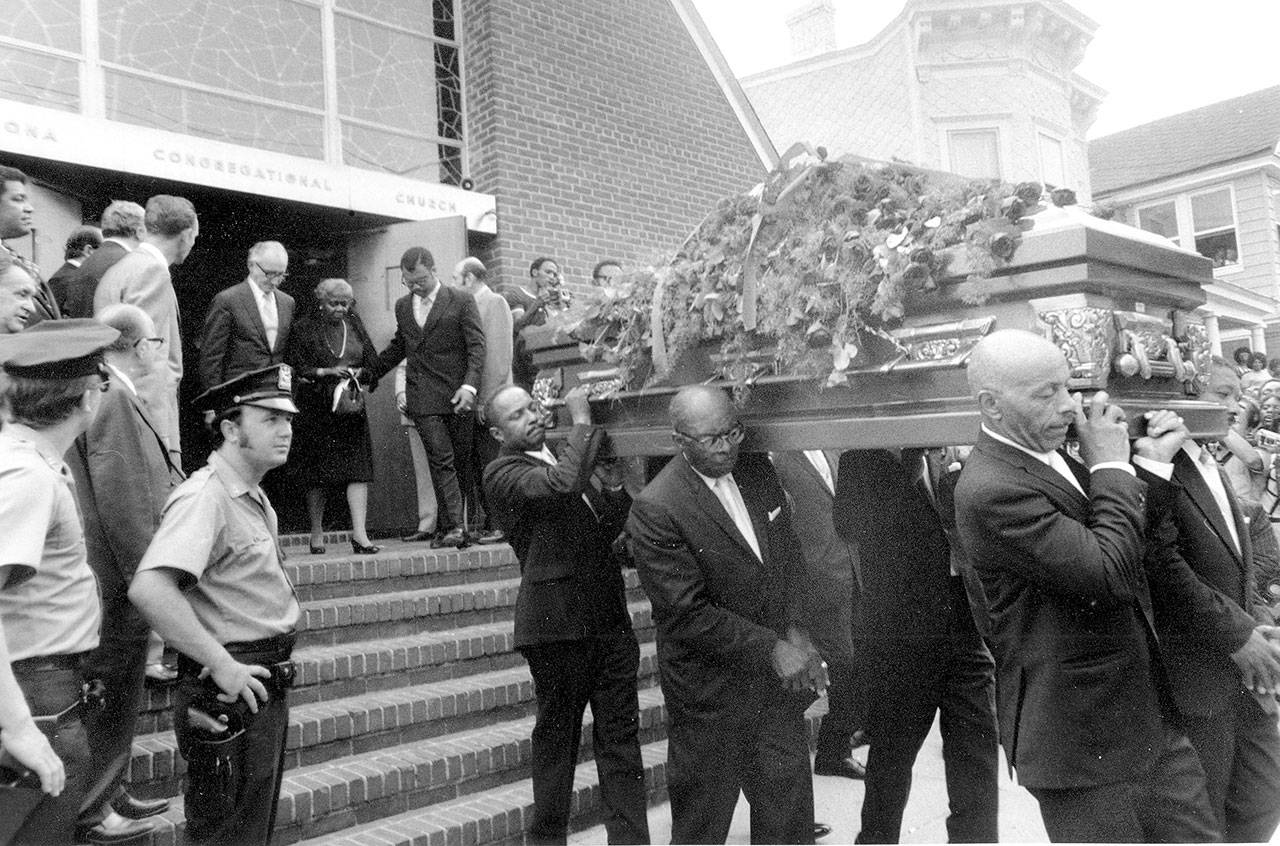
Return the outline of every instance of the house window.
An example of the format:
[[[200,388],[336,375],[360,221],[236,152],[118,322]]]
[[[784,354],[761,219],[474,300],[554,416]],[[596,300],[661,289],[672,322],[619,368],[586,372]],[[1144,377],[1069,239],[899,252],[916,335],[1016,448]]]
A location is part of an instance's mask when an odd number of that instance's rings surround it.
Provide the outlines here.
[[[1000,178],[999,139],[998,131],[994,129],[979,129],[975,130],[954,130],[947,133],[951,172],[974,178]]]
[[[1196,252],[1211,259],[1215,268],[1238,265],[1239,257],[1231,189],[1227,186],[1207,192],[1192,195],[1190,199],[1192,227]]]
[[[1142,207],[1137,210],[1138,224],[1139,228],[1168,238],[1175,243],[1179,243],[1179,233],[1175,201],[1171,200],[1148,206]]]
[[[1041,133],[1037,136],[1039,141],[1041,168],[1041,181],[1047,185],[1055,187],[1063,187],[1066,182],[1063,141],[1048,135]]]

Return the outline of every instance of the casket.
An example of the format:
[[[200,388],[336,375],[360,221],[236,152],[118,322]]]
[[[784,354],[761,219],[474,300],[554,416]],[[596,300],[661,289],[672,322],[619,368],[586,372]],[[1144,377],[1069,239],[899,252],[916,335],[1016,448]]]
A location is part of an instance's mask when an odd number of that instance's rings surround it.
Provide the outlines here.
[[[1222,435],[1228,422],[1224,408],[1200,398],[1211,355],[1206,330],[1195,310],[1206,302],[1201,286],[1213,281],[1211,261],[1157,236],[1068,206],[1048,208],[1024,220],[1024,233],[1013,259],[984,282],[985,301],[975,306],[963,298],[964,262],[953,263],[936,289],[909,298],[902,323],[888,332],[894,342],[870,346],[846,372],[846,383],[830,386],[824,380],[765,371],[747,382],[723,380],[714,353],[705,353],[675,368],[669,383],[636,390],[618,390],[592,403],[594,420],[606,426],[620,455],[653,455],[674,452],[666,410],[670,397],[681,383],[705,382],[735,389],[750,436],[744,448],[758,450],[932,446],[974,443],[979,425],[978,409],[966,383],[966,363],[973,346],[992,330],[1014,327],[1040,333],[1062,349],[1071,367],[1071,389],[1089,393],[1103,389],[1136,420],[1145,409],[1171,408],[1182,416],[1196,437]],[[598,362],[583,361],[578,342],[554,326],[526,329],[525,341],[539,370],[538,392],[552,398],[583,382],[616,389],[615,373]],[[768,358],[767,339],[762,339],[762,359]]]

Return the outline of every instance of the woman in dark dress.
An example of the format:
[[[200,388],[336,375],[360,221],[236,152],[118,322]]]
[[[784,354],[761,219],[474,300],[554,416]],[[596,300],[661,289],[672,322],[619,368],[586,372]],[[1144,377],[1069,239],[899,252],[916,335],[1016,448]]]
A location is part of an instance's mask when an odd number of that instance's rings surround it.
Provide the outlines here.
[[[344,483],[352,522],[352,548],[356,554],[373,554],[381,548],[371,545],[366,530],[368,485],[373,478],[371,442],[366,410],[345,414],[335,413],[335,388],[350,374],[371,392],[376,384],[364,384],[376,361],[376,351],[354,307],[352,287],[343,279],[325,279],[314,289],[320,309],[293,325],[285,357],[302,383],[297,395],[300,413],[295,419],[294,456],[305,486],[310,523],[312,553],[323,553],[323,520],[327,488]]]

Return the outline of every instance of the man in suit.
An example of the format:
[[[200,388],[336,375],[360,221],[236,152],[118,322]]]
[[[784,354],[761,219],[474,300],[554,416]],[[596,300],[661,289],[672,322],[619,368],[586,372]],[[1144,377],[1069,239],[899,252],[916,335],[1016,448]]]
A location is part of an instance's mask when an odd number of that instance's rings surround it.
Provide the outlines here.
[[[484,483],[496,518],[507,534],[521,566],[521,584],[516,606],[514,644],[529,663],[539,708],[532,736],[534,814],[527,835],[531,843],[565,843],[583,713],[589,702],[593,717],[593,745],[610,844],[649,842],[643,768],[638,739],[637,675],[640,655],[627,607],[619,564],[610,549],[622,530],[630,500],[618,478],[602,473],[598,454],[604,430],[592,426],[585,388],[572,389],[564,398],[574,426],[564,449],[557,458],[546,446],[543,419],[538,403],[518,386],[501,388],[487,404],[493,437],[502,444],[499,457],[485,469]],[[599,490],[592,484],[593,472],[602,477]]]
[[[484,411],[490,399],[505,386],[512,384],[511,367],[512,362],[513,328],[510,309],[505,299],[491,290],[487,283],[487,270],[479,259],[469,257],[456,264],[453,273],[453,284],[472,294],[475,299],[485,340],[485,361],[476,407],[477,411],[472,453],[468,458],[473,479],[477,480],[478,508],[484,514],[472,516],[479,528],[474,538],[480,544],[498,543],[504,540],[504,534],[494,526],[483,487],[478,483],[486,466],[498,456],[497,440],[489,436]]]
[[[527,287],[512,283],[499,286],[496,292],[507,301],[513,320],[513,378],[515,383],[531,390],[537,372],[522,334],[526,327],[544,325],[548,317],[561,313],[569,307],[571,298],[569,291],[563,287],[563,279],[558,263],[553,259],[545,256],[534,259],[529,268],[529,280],[532,291]]]
[[[206,317],[200,346],[199,370],[202,388],[207,390],[244,373],[282,362],[295,309],[294,298],[278,289],[287,277],[288,253],[279,242],[267,241],[254,244],[248,255],[248,276],[244,281],[220,292],[215,296]]]
[[[1149,555],[1158,562],[1184,569],[1193,588],[1191,605],[1181,602],[1171,579],[1152,580],[1152,594],[1164,661],[1183,726],[1206,771],[1209,798],[1223,839],[1229,842],[1264,842],[1270,840],[1280,819],[1280,738],[1276,724],[1276,702],[1267,679],[1275,668],[1274,647],[1265,637],[1275,622],[1269,610],[1254,601],[1255,568],[1250,532],[1242,508],[1209,446],[1187,440],[1169,462],[1135,456],[1135,465],[1173,484],[1172,507],[1156,528]],[[1207,396],[1234,412],[1239,402],[1240,380],[1231,364],[1217,358],[1210,367]]]
[[[1147,485],[1135,476],[1123,410],[1096,392],[1086,415],[1080,397],[1068,394],[1069,369],[1062,350],[1036,333],[1003,329],[981,340],[970,355],[968,378],[982,417],[981,432],[956,489],[956,523],[963,550],[981,577],[988,602],[992,644],[997,664],[999,733],[1010,766],[1039,803],[1046,830],[1053,841],[1200,842],[1217,839],[1202,770],[1190,742],[1174,722],[1159,656],[1143,563],[1148,515],[1168,503],[1147,500]],[[1148,421],[1148,443],[1182,443],[1176,417],[1162,413]],[[1074,421],[1084,468],[1059,452]]]
[[[1,242],[10,239],[28,236],[33,228],[34,207],[30,200],[29,181],[25,173],[15,168],[0,165],[0,247],[31,276],[36,285],[35,308],[27,322],[28,327],[47,319],[58,319],[62,316],[53,293],[44,279],[37,265]]]
[[[803,628],[806,579],[784,492],[766,455],[738,456],[745,433],[725,392],[708,386],[683,386],[669,404],[674,440],[680,451],[635,499],[627,525],[637,568],[650,601],[657,630],[660,679],[668,712],[668,781],[675,843],[724,843],[741,790],[750,802],[752,843],[812,843],[814,838],[813,799],[804,711],[826,684],[825,667]]]
[[[911,784],[912,766],[940,711],[943,755],[950,812],[946,823],[950,842],[993,842],[997,840],[998,776],[994,662],[976,627],[963,576],[964,568],[951,543],[954,521],[951,493],[959,470],[944,472],[940,452],[915,449],[894,453],[884,450],[851,450],[842,455],[835,503],[836,525],[859,549],[864,585],[866,639],[863,681],[869,691],[867,781],[858,843],[897,843]]]
[[[403,254],[400,264],[404,283],[411,291],[395,304],[397,330],[391,342],[379,357],[374,379],[380,379],[401,361],[406,360],[406,394],[396,397],[399,408],[413,419],[426,451],[439,509],[435,547],[465,547],[464,489],[459,483],[458,468],[470,455],[474,424],[473,409],[484,369],[485,341],[475,300],[468,292],[439,284],[433,256],[425,247],[412,247]]]
[[[177,463],[180,459],[178,389],[183,373],[183,366],[178,303],[170,272],[170,265],[182,264],[200,234],[195,208],[186,198],[157,194],[147,201],[145,216],[146,234],[138,247],[105,272],[94,296],[94,314],[112,304],[122,302],[136,305],[149,315],[165,345],[168,365],[165,379],[156,379],[154,390],[143,390],[143,397],[166,436],[166,442]]]
[[[63,312],[65,317],[82,318],[92,317],[94,298],[99,284],[105,272],[138,246],[145,232],[144,209],[136,203],[125,201],[112,201],[104,211],[100,220],[103,241],[100,247],[89,256],[68,282]]]
[[[121,334],[103,353],[109,382],[97,416],[67,455],[84,524],[88,561],[96,576],[102,603],[103,619],[99,645],[89,659],[89,676],[102,679],[106,688],[106,705],[90,713],[87,725],[93,778],[115,771],[111,787],[103,793],[119,814],[139,818],[163,812],[169,806],[166,800],[144,801],[130,796],[121,785],[132,747],[136,715],[141,705],[149,628],[126,596],[132,577],[159,523],[160,513],[169,495],[184,477],[167,452],[161,431],[142,404],[137,387],[161,360],[162,353],[151,319],[138,307],[119,303],[104,309],[98,319]],[[103,830],[118,833],[124,828],[108,814]]]
[[[10,334],[20,332],[26,327],[28,320],[35,309],[36,283],[23,267],[6,252],[0,250],[0,334]]]
[[[862,578],[857,548],[841,536],[833,519],[833,499],[837,490],[839,454],[819,450],[770,453],[770,458],[791,504],[792,521],[808,576],[807,612],[812,640],[829,667],[828,712],[823,718],[816,743],[814,774],[860,779],[865,778],[865,767],[851,755],[855,734],[865,729],[865,689],[857,661],[857,650],[862,639],[860,631],[855,644],[855,617],[861,630]]]
[[[74,230],[65,243],[64,254],[64,263],[47,281],[55,299],[64,316],[67,316],[65,306],[70,283],[82,265],[103,242],[103,233],[95,226],[81,226]]]

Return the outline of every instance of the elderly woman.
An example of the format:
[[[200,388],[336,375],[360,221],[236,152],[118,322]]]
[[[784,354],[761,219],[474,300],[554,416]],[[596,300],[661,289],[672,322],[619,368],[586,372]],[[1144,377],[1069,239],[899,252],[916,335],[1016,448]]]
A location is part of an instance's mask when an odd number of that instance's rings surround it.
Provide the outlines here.
[[[311,553],[323,554],[323,518],[328,487],[344,484],[352,522],[352,549],[355,554],[375,554],[380,548],[371,544],[366,530],[368,486],[373,477],[372,451],[366,410],[345,410],[337,395],[340,383],[349,378],[364,384],[376,361],[376,350],[354,308],[353,288],[343,279],[325,279],[313,291],[319,302],[319,311],[293,325],[285,356],[303,385],[298,392],[299,414],[295,420],[295,464],[307,489]]]

